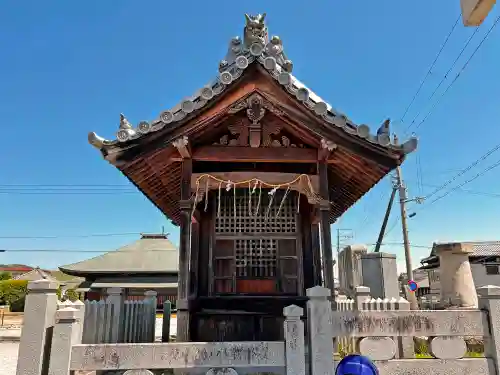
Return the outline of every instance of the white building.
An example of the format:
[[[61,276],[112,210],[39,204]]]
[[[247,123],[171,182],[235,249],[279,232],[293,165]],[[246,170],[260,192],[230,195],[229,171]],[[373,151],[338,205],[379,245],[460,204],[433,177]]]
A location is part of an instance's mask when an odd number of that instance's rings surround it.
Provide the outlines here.
[[[500,241],[485,241],[481,242],[463,242],[472,245],[472,252],[469,257],[473,279],[476,288],[487,285],[500,285]],[[429,293],[426,297],[429,299],[439,299],[441,291],[439,269],[439,258],[435,253],[435,243],[429,256],[420,262],[424,265],[419,269],[428,271],[429,287]]]

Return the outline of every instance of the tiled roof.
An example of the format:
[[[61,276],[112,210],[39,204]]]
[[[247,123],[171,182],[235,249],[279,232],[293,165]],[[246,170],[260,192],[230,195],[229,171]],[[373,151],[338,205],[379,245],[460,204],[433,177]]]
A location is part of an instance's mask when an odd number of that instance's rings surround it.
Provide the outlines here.
[[[473,248],[473,256],[500,256],[500,241],[490,241],[488,242],[480,242],[474,243]]]
[[[126,273],[174,273],[178,272],[178,250],[174,244],[163,235],[143,235],[141,239],[118,249],[84,261],[64,266],[58,267],[61,271],[67,274],[77,276],[83,276],[87,274]]]
[[[31,267],[18,267],[14,266],[12,267],[0,267],[0,272],[28,272],[34,269]]]
[[[29,271],[25,273],[19,275],[13,278],[15,280],[19,280],[34,281],[42,279],[46,279],[54,281],[56,281],[56,279],[55,278],[51,276],[49,272],[36,267]]]
[[[461,242],[464,244],[468,244],[472,245],[472,252],[469,256],[476,257],[487,257],[500,256],[500,241],[472,241],[470,242]],[[435,250],[435,243],[428,257],[421,260],[421,263],[427,263],[432,260],[437,259],[437,256]]]
[[[389,121],[383,122],[374,135],[366,124],[355,124],[344,114],[338,112],[327,102],[291,74],[293,66],[292,62],[286,57],[281,39],[276,36],[269,38],[267,28],[264,23],[265,14],[254,16],[245,15],[246,21],[243,39],[236,37],[231,39],[226,57],[219,63],[219,75],[200,89],[192,96],[183,100],[171,109],[165,110],[152,122],[141,121],[135,127],[121,114],[119,129],[116,134],[116,140],[107,140],[91,132],[88,137],[90,143],[101,150],[109,146],[123,146],[129,141],[140,138],[150,133],[159,131],[167,126],[171,126],[197,111],[214,102],[216,98],[232,86],[250,65],[259,64],[292,96],[318,117],[352,135],[389,149],[399,150],[409,154],[417,148],[417,139],[413,137],[401,145],[392,144],[389,132]]]

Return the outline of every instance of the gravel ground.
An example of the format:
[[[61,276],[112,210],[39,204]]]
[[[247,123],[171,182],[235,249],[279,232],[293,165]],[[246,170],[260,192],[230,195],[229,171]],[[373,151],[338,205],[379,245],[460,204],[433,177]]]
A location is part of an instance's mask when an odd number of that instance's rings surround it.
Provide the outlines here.
[[[0,342],[0,367],[2,375],[16,375],[16,371],[18,352],[18,343],[4,342]]]

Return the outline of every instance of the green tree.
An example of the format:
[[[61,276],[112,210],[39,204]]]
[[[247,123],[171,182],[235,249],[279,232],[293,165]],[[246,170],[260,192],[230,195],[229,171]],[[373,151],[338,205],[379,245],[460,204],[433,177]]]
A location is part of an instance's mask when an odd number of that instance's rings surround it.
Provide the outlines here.
[[[0,281],[8,280],[12,279],[12,274],[10,272],[6,271],[2,271],[1,273],[0,271]]]

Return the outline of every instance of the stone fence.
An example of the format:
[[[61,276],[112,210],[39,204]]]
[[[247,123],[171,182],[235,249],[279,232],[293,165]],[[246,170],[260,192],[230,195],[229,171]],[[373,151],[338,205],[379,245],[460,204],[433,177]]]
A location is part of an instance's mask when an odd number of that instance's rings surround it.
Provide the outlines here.
[[[488,286],[478,289],[480,309],[464,309],[433,311],[384,310],[367,308],[382,302],[362,299],[368,288],[359,290],[355,302],[368,309],[340,310],[341,300],[332,307],[330,290],[318,286],[307,290],[308,301],[306,313],[309,337],[305,337],[302,308],[290,305],[284,309],[284,341],[263,342],[163,343],[108,343],[82,344],[85,312],[74,306],[58,306],[56,291],[58,285],[45,279],[29,283],[26,305],[25,323],[21,337],[17,375],[69,375],[81,370],[94,371],[114,371],[118,373],[146,375],[167,369],[177,369],[183,373],[215,375],[221,372],[231,375],[269,372],[290,375],[319,375],[333,375],[336,364],[333,353],[337,338],[344,337],[353,342],[354,351],[372,358],[382,375],[403,374],[431,374],[435,375],[466,374],[498,375],[500,352],[500,287]],[[412,340],[416,335],[429,337],[432,358],[424,359],[408,358],[403,351],[397,351],[401,339]],[[466,351],[465,337],[485,337],[485,357],[465,358]]]
[[[397,374],[431,374],[436,375],[459,374],[483,374],[498,375],[500,355],[500,287],[492,286],[477,288],[480,309],[465,309],[430,311],[406,311],[402,310],[376,311],[350,310],[346,311],[332,310],[332,305],[329,300],[330,290],[320,287],[315,287],[308,290],[307,315],[311,337],[309,350],[311,371],[311,375],[330,374],[335,365],[332,353],[335,340],[339,337],[354,338],[357,352],[372,359],[382,375]],[[412,338],[418,336],[425,336],[430,338],[431,359],[402,358],[396,359],[398,344],[394,337]],[[483,358],[464,358],[467,350],[464,337],[479,337],[485,339],[485,352]]]
[[[410,311],[410,302],[402,297],[398,298],[384,299],[371,297],[369,288],[365,286],[359,286],[354,288],[354,298],[352,299],[342,295],[337,296],[335,303],[337,312],[358,311]],[[414,348],[413,338],[402,336],[395,336],[393,338],[397,344],[397,350],[394,358],[414,358],[415,353]],[[358,352],[357,343],[357,338],[352,336],[343,336],[339,335],[337,338],[337,346],[335,349],[340,356]]]
[[[149,374],[151,370],[179,369],[183,372],[208,373],[215,375],[218,369],[224,369],[225,373],[235,374],[235,370],[240,373],[271,372],[283,373],[287,375],[305,375],[305,344],[304,323],[300,320],[303,313],[302,308],[292,305],[284,309],[284,341],[270,342],[158,343],[104,343],[82,344],[87,314],[83,303],[74,305],[58,303],[56,294],[57,283],[46,280],[38,280],[29,284],[25,310],[25,324],[22,331],[16,375],[64,375],[73,374],[77,371],[113,371],[122,374],[126,371],[130,374]]]

